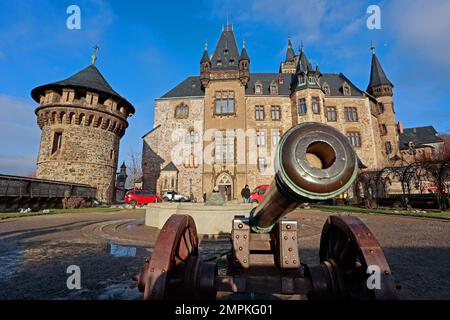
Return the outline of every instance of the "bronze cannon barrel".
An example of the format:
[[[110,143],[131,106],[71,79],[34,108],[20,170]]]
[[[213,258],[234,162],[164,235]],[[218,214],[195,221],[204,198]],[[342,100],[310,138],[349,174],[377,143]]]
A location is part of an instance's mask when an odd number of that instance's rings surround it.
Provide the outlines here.
[[[335,128],[321,123],[307,122],[295,126],[286,132],[281,139],[276,152],[274,162],[275,176],[266,195],[259,205],[251,212],[250,225],[255,232],[269,232],[277,221],[298,207],[301,203],[313,200],[325,200],[338,196],[347,190],[356,178],[358,169],[358,158],[347,138]]]

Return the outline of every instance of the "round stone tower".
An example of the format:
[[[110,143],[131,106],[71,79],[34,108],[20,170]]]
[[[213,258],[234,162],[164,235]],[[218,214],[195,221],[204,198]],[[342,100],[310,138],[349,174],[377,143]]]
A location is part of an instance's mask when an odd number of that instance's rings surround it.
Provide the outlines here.
[[[33,89],[31,93],[32,97],[39,105],[35,110],[38,124],[42,131],[37,164],[36,177],[44,179],[88,184],[97,188],[97,198],[108,203],[114,202],[115,188],[115,181],[118,163],[119,143],[128,125],[127,118],[135,113],[135,109],[128,101],[113,90],[94,64],[93,64],[65,80],[44,85]]]

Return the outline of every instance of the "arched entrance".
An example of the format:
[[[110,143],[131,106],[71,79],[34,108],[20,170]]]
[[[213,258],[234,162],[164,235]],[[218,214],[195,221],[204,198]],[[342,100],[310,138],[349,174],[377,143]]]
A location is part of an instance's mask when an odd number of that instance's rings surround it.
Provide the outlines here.
[[[227,201],[231,201],[232,200],[233,190],[233,180],[231,176],[227,173],[223,173],[218,176],[218,177],[216,181],[216,184],[219,188],[220,193],[224,196]]]

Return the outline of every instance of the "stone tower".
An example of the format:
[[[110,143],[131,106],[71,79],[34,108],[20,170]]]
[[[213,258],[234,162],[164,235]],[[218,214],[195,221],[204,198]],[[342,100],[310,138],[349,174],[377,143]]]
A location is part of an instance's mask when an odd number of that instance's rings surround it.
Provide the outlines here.
[[[127,118],[134,114],[135,109],[129,102],[115,91],[111,87],[93,63],[93,64],[65,80],[40,86],[32,90],[31,96],[39,104],[35,111],[38,124],[42,131],[39,151],[37,161],[37,170],[36,174],[38,178],[60,181],[83,183],[97,188],[97,198],[107,203],[113,202],[115,195],[115,181],[118,164],[119,143],[128,125]]]
[[[386,159],[385,165],[390,165],[391,160],[395,160],[395,158],[399,153],[399,137],[395,117],[395,113],[393,99],[393,89],[394,85],[389,81],[376,55],[374,46],[372,46],[372,56],[370,82],[366,91],[377,99],[379,116],[378,117],[379,129],[381,137],[382,146]]]

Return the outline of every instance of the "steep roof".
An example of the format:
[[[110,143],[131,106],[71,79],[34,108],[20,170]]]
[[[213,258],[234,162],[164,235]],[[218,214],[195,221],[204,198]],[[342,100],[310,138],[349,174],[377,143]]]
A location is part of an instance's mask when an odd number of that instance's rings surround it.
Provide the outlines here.
[[[300,72],[305,72],[312,71],[313,69],[311,64],[306,56],[306,54],[302,48],[301,50],[296,70],[298,74]]]
[[[268,73],[251,73],[250,78],[245,91],[246,95],[254,95],[254,88],[257,81],[262,84],[263,90],[263,95],[270,95],[270,86],[273,81],[277,82],[278,88],[278,95],[288,95],[291,93],[290,88],[291,78],[292,74]],[[279,83],[280,76],[283,81]]]
[[[32,98],[38,103],[40,100],[40,96],[47,90],[58,88],[82,88],[90,90],[110,96],[122,101],[128,106],[130,113],[134,113],[135,111],[134,107],[129,102],[113,89],[100,72],[95,65],[90,65],[84,69],[64,80],[59,81],[39,86],[33,89],[31,93]]]
[[[295,53],[292,46],[291,40],[289,38],[288,43],[288,47],[286,53],[286,57],[285,62],[287,62],[294,61],[295,55]]]
[[[200,63],[207,62],[211,61],[210,60],[208,52],[209,51],[205,48],[205,49],[203,53],[202,57],[200,61]]]
[[[254,95],[254,84],[258,81],[263,85],[263,95],[270,95],[270,84],[275,80],[278,84],[278,95],[290,95],[291,91],[291,84],[295,75],[278,73],[250,73],[250,79],[246,87],[246,95]],[[197,76],[193,76],[187,78],[162,96],[161,99],[191,97],[204,97],[204,91],[201,85],[200,78]],[[341,73],[337,74],[332,73],[328,74],[322,74],[321,81],[322,87],[325,82],[330,86],[330,94],[333,96],[343,96],[343,91],[342,87],[345,81],[347,82],[351,89],[351,96],[363,96],[364,92],[354,85],[346,76]],[[278,81],[281,76],[282,80],[282,85]]]
[[[242,49],[241,54],[239,58],[239,61],[243,60],[247,60],[250,61],[250,59],[247,52],[245,45]]]
[[[376,55],[373,51],[372,57],[371,68],[370,81],[368,86],[368,90],[373,87],[375,86],[384,85],[388,85],[393,86],[393,85],[388,79]]]
[[[173,162],[171,162],[167,164],[161,171],[174,171],[178,172],[179,171],[175,165],[174,166]]]
[[[433,126],[422,126],[424,127],[406,128],[404,129],[402,134],[400,134],[400,149],[403,150],[408,149],[409,142],[413,142],[416,147],[420,147],[427,144],[434,143],[439,143],[444,141],[437,136],[437,132]]]
[[[329,84],[330,90],[330,96],[343,96],[343,85],[345,81],[350,86],[351,96],[360,96],[364,95],[364,92],[351,82],[344,74],[340,73],[339,74],[335,73],[323,73],[320,80],[322,88],[325,83]]]
[[[228,27],[223,30],[211,59],[212,65],[212,69],[223,69],[238,68],[239,53],[234,34],[231,28]]]
[[[163,95],[161,98],[187,97],[200,97],[204,96],[204,90],[201,83],[199,76],[192,76],[187,78],[180,83],[172,89]]]

